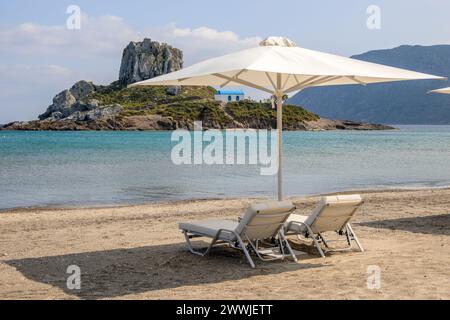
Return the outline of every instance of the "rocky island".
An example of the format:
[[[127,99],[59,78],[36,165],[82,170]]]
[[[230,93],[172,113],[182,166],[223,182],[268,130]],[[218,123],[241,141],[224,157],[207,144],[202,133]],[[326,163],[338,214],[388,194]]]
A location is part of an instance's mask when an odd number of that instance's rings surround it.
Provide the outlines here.
[[[214,100],[215,89],[211,87],[142,87],[126,88],[129,84],[178,70],[183,67],[183,56],[182,51],[167,44],[145,39],[141,42],[132,42],[124,49],[118,80],[108,85],[98,85],[82,80],[76,83],[72,87],[57,94],[44,113],[38,116],[38,120],[24,122],[18,121],[3,125],[0,130],[172,130],[180,128],[193,129],[193,121],[202,121],[205,129],[247,128],[264,129],[276,127],[276,111],[271,108],[271,104],[247,100],[225,104]],[[348,121],[325,119],[300,107],[285,104],[283,118],[283,129],[288,130],[379,130],[394,129],[389,126]]]

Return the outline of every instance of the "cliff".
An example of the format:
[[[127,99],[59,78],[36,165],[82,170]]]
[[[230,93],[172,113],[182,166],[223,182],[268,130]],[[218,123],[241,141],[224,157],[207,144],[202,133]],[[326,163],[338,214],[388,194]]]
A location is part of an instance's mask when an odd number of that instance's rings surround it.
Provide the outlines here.
[[[119,81],[123,84],[129,84],[151,78],[178,70],[183,67],[183,55],[181,50],[172,47],[164,43],[162,44],[159,43],[146,38],[141,42],[130,42],[128,46],[124,49],[122,57],[119,75]]]

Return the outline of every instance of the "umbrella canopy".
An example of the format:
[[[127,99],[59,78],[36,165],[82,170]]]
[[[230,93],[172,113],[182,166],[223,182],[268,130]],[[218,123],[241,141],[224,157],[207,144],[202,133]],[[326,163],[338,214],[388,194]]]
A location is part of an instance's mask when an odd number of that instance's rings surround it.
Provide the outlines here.
[[[177,86],[181,85],[194,86],[248,86],[277,96],[278,164],[278,199],[282,200],[283,196],[282,171],[282,96],[309,87],[332,85],[359,84],[363,85],[374,83],[408,80],[433,79],[446,79],[440,77],[372,63],[306,49],[298,47],[290,39],[279,37],[270,37],[260,43],[260,46],[200,62],[184,69],[147,80],[135,83],[129,86],[154,85],[162,85]]]
[[[429,91],[429,93],[435,93],[446,94],[450,94],[450,87],[446,87],[448,88],[443,88]]]

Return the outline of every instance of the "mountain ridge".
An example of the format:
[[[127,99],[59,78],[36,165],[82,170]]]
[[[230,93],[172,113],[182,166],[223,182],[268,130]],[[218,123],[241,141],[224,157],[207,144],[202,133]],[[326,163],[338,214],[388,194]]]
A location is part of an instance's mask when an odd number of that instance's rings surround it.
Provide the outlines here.
[[[415,81],[404,81],[369,85],[364,87],[356,85],[308,88],[289,99],[292,104],[305,106],[311,111],[323,117],[359,121],[395,124],[450,124],[450,97],[436,94],[427,94],[429,90],[445,87],[450,85],[449,81],[433,80],[419,80]],[[450,45],[435,45],[431,46],[411,45],[402,45],[392,49],[371,50],[365,53],[351,56],[352,58],[411,70],[446,77],[450,77]]]

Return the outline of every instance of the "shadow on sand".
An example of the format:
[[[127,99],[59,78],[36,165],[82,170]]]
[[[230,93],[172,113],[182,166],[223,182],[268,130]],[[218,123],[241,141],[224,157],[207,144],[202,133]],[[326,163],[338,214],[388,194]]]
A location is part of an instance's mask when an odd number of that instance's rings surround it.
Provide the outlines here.
[[[150,246],[135,248],[128,248],[53,256],[4,261],[9,265],[15,268],[29,279],[57,287],[69,294],[85,299],[110,298],[156,290],[203,284],[218,283],[231,280],[237,280],[265,274],[276,274],[309,268],[324,267],[320,264],[313,264],[306,262],[303,256],[298,264],[291,260],[268,262],[257,262],[257,268],[253,269],[248,266],[243,255],[239,251],[223,248],[215,248],[208,257],[199,257],[187,252],[185,242],[175,244]],[[70,275],[66,272],[69,265],[78,265],[81,270],[81,290],[68,290],[66,282]]]
[[[378,221],[359,223],[359,225],[364,226],[375,228],[380,228],[392,230],[400,230],[412,232],[414,233],[431,234],[450,235],[450,213],[446,214],[421,217],[403,218]]]

